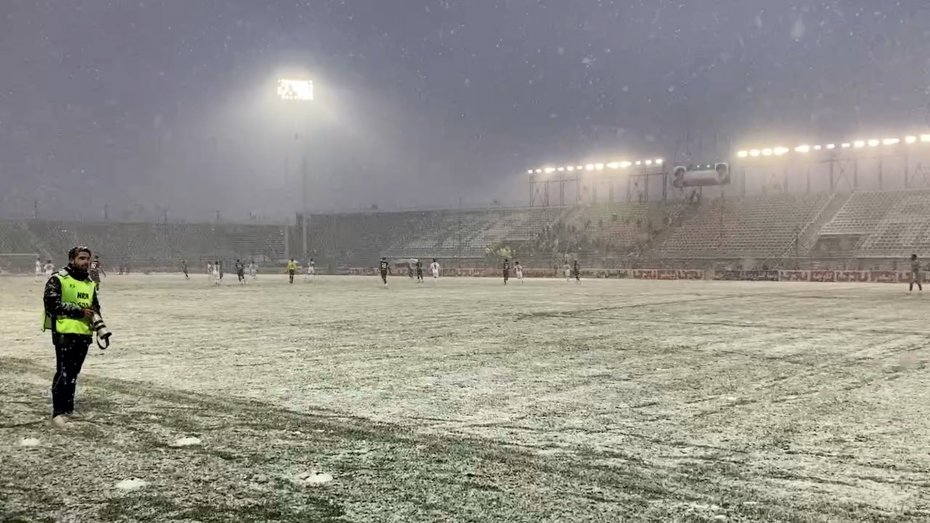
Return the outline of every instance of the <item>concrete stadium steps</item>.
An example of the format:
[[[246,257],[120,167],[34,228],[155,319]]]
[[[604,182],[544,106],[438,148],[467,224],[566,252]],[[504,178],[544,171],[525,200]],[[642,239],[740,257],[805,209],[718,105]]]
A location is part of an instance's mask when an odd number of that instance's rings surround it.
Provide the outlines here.
[[[744,198],[733,200],[717,200],[705,203],[695,216],[673,232],[657,252],[663,257],[769,257],[781,255],[788,244],[802,227],[811,220],[827,201],[828,195],[807,195],[783,194],[773,196]]]

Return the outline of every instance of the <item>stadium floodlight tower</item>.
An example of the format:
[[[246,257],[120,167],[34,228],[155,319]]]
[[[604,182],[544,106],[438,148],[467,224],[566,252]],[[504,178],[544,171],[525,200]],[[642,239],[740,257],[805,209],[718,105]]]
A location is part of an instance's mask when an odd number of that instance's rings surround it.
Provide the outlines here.
[[[287,78],[280,78],[277,83],[277,94],[280,99],[292,103],[309,103],[314,101],[314,86],[312,80]],[[305,259],[309,253],[308,242],[307,190],[308,180],[306,151],[301,147],[302,158],[301,171],[302,184],[301,199],[302,254]]]

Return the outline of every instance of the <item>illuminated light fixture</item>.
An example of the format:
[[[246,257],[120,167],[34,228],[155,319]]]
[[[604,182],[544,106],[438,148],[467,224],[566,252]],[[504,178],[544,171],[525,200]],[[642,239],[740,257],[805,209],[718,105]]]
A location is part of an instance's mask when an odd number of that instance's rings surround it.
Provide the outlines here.
[[[584,167],[580,165],[575,167],[576,168],[574,169],[579,171],[584,169]]]
[[[924,134],[920,135],[920,141],[926,143],[930,142],[930,134]]]
[[[606,166],[611,169],[615,169],[619,168],[619,163],[617,162],[609,162],[611,163],[607,163]]]
[[[535,172],[532,169],[530,170],[529,171],[528,169],[527,174],[532,174]]]
[[[789,150],[788,148],[784,147],[777,147],[773,149],[773,153],[777,156],[780,156],[785,154],[790,151]]]
[[[749,151],[749,155],[753,157],[757,157],[760,156],[760,150],[756,149],[752,149]]]
[[[637,161],[636,160],[635,165],[639,166],[642,165],[642,161]]]
[[[555,171],[557,169],[550,167],[546,168],[545,169],[545,173],[549,174]]]
[[[573,172],[575,169],[575,167],[573,166],[567,166],[566,169],[569,172]]]
[[[741,158],[745,158],[749,155],[748,151],[742,150],[737,152],[737,157]]]
[[[627,161],[623,161],[621,162],[620,163],[620,167],[625,169],[626,168],[630,167],[632,165],[631,162]]]
[[[844,149],[852,147],[852,144],[843,142],[845,143],[843,143],[841,144],[841,148],[845,148]]]
[[[799,153],[808,153],[811,149],[812,148],[808,145],[801,145],[797,147],[794,150]]]
[[[307,80],[289,79],[279,79],[277,85],[277,94],[281,99],[291,101],[314,101],[314,91],[312,81]]]
[[[770,156],[773,154],[773,150],[770,148],[764,148],[766,149],[762,149],[762,155],[765,156]]]
[[[865,141],[861,140],[857,140],[853,142],[853,147],[858,148],[860,148],[865,147],[866,143]]]
[[[905,137],[905,141],[907,144],[911,144],[915,143],[918,139],[917,136],[909,135]]]
[[[822,148],[822,146],[820,145],[814,145],[812,149],[815,151],[820,151]]]
[[[645,165],[652,165],[652,160],[645,160]]]
[[[663,163],[663,159],[662,158],[659,158],[655,159],[655,164],[660,165],[664,164]]]
[[[536,169],[536,171],[535,171],[537,174],[542,173],[542,169]]]
[[[596,164],[595,165],[595,169],[598,170],[603,170],[605,166],[603,163],[598,163]]]
[[[870,147],[874,147],[880,145],[881,141],[877,139],[869,139],[867,143]]]
[[[887,138],[882,140],[882,144],[887,146],[896,145],[900,143],[900,139],[896,138]]]
[[[591,171],[595,169],[594,164],[586,164],[585,167],[586,170]]]
[[[834,150],[836,147],[836,145],[831,143],[826,145],[826,149],[830,150]]]
[[[565,168],[564,167],[560,167],[556,169],[558,170],[556,171],[563,172],[564,172]]]

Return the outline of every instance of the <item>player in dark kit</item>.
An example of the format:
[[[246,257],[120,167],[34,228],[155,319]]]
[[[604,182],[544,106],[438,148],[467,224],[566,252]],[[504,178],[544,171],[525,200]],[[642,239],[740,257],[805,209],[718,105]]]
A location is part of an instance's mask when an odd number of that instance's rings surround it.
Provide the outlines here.
[[[418,259],[417,260],[415,265],[416,269],[416,274],[418,284],[419,283],[423,283],[423,274],[422,261]]]
[[[577,260],[574,260],[573,262],[572,271],[572,275],[576,278],[576,282],[580,283],[580,268]]]
[[[384,286],[387,286],[387,277],[389,269],[389,264],[384,256],[382,257],[379,263],[379,270],[382,281]]]
[[[918,287],[919,291],[923,292],[922,291],[921,276],[920,268],[921,269],[917,254],[912,254],[910,261],[911,265],[911,278],[909,286],[909,292],[912,292],[915,282]]]
[[[235,268],[237,275],[238,281],[241,285],[245,283],[245,268],[244,264],[239,260],[241,259],[236,259]]]
[[[100,283],[100,276],[101,272],[105,277],[106,275],[105,271],[102,268],[99,258],[99,256],[95,256],[91,262],[88,270],[88,274],[90,278],[96,285],[99,291]]]
[[[505,259],[502,267],[504,283],[505,285],[508,283],[510,270],[510,263],[508,259]]]
[[[188,266],[186,260],[181,259],[181,265],[183,273],[184,274],[186,279],[190,279],[189,275]]]

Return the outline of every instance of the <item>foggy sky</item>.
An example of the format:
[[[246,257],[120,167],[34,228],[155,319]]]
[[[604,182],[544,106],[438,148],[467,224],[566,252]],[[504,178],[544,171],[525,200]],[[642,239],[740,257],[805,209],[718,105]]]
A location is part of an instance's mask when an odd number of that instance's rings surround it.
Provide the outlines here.
[[[218,209],[226,219],[247,219],[250,212],[269,219],[290,217],[300,205],[300,159],[308,159],[310,210],[451,205],[526,201],[525,170],[539,165],[618,156],[718,160],[743,142],[786,138],[838,140],[859,132],[876,133],[926,128],[930,121],[930,6],[925,0],[641,0],[539,0],[73,1],[1,0],[0,5],[0,217],[29,218],[38,199],[41,217],[99,219],[106,204],[111,219],[151,219],[168,209],[169,220],[208,221]],[[312,107],[295,107],[274,99],[275,78],[295,72],[314,79],[318,96]]]

